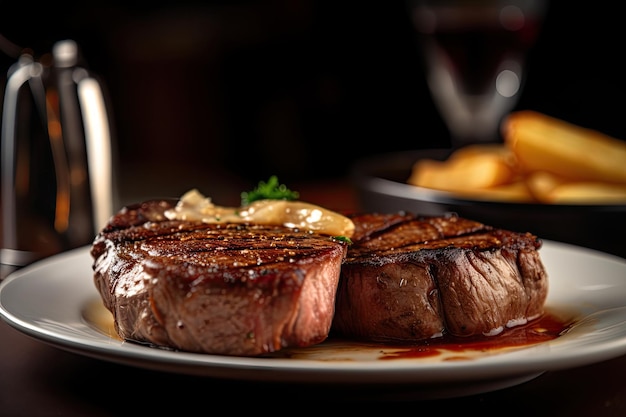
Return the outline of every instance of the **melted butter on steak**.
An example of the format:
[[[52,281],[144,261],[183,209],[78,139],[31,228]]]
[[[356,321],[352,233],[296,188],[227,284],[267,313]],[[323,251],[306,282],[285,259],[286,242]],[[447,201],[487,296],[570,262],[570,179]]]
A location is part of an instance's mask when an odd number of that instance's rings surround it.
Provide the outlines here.
[[[279,225],[294,229],[307,230],[333,236],[342,236],[351,237],[354,231],[354,225],[351,219],[338,213],[320,206],[301,201],[273,200],[268,199],[255,201],[245,207],[227,207],[215,205],[210,198],[203,195],[196,189],[192,189],[183,195],[174,208],[166,210],[164,214],[167,218],[208,223],[246,223],[262,225]]]

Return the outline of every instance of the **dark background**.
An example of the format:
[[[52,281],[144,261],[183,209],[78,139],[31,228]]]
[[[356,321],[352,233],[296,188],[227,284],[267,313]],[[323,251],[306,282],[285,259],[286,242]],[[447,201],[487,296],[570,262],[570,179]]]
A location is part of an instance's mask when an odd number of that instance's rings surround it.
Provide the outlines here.
[[[160,181],[175,181],[183,190],[230,179],[254,183],[276,173],[282,182],[345,177],[355,159],[384,152],[449,146],[449,136],[430,98],[405,2],[399,1],[350,2],[301,0],[297,1],[187,1],[150,3],[140,6],[117,2],[48,2],[35,6],[27,2],[0,1],[0,34],[19,47],[33,48],[36,57],[49,52],[56,41],[69,38],[78,42],[88,67],[102,78],[108,91],[119,155],[119,181],[158,191]],[[516,109],[532,109],[624,139],[624,48],[621,39],[622,15],[603,3],[555,1],[550,4],[540,39],[529,55],[526,86]],[[7,47],[0,55],[0,74],[3,86],[9,66],[17,60],[17,51]]]

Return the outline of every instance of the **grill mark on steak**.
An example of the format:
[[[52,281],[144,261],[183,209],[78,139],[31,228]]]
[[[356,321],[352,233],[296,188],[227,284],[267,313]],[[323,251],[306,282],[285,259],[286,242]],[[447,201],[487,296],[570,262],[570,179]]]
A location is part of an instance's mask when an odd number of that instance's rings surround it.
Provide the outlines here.
[[[337,295],[333,332],[345,336],[372,341],[410,342],[450,334],[455,336],[490,335],[497,334],[505,328],[521,324],[539,317],[542,313],[548,287],[547,275],[538,253],[541,246],[541,240],[529,233],[519,233],[496,228],[450,214],[446,216],[417,216],[406,213],[393,215],[369,213],[364,215],[353,215],[352,219],[359,234],[354,238],[343,265]]]
[[[254,356],[276,351],[286,347],[303,347],[319,343],[327,338],[334,312],[334,302],[341,263],[347,252],[347,245],[329,237],[282,227],[240,224],[208,224],[165,219],[163,213],[176,202],[161,200],[128,206],[115,215],[96,237],[91,249],[95,283],[107,308],[113,313],[116,330],[123,339],[167,348],[197,352],[246,356]]]

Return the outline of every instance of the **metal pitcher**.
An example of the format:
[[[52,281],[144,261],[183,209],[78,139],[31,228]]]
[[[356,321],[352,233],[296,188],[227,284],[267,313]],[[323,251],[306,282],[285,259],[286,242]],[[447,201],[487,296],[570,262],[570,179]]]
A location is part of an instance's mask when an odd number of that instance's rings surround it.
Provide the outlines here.
[[[0,280],[16,269],[48,256],[91,243],[95,235],[111,216],[116,203],[113,165],[114,159],[109,114],[100,82],[85,68],[79,65],[79,52],[76,42],[68,39],[55,43],[51,54],[37,61],[29,53],[23,53],[16,64],[9,69],[3,103],[1,141],[1,184],[2,234],[0,253]]]

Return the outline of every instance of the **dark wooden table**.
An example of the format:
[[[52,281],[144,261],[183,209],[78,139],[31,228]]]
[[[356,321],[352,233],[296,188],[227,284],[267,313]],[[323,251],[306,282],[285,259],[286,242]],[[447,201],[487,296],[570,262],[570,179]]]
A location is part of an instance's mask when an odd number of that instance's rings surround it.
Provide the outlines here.
[[[5,321],[0,321],[0,416],[12,417],[21,416],[77,416],[160,415],[173,411],[178,415],[207,415],[217,412],[230,413],[250,409],[256,412],[285,413],[298,413],[308,410],[318,414],[333,411],[327,406],[337,402],[350,402],[357,412],[359,405],[366,405],[377,398],[371,392],[356,388],[299,384],[258,383],[233,380],[223,380],[156,371],[99,360],[68,352],[34,339],[12,328]],[[591,365],[559,371],[547,372],[530,381],[512,387],[475,395],[445,399],[413,401],[415,408],[412,413],[437,413],[428,415],[445,415],[459,412],[465,415],[523,415],[536,417],[543,416],[626,416],[626,355]],[[320,193],[319,188],[302,186],[302,199],[323,203],[327,198],[340,202],[338,209],[350,209],[354,203],[354,193],[342,183],[324,184],[324,191]],[[406,406],[406,401],[385,401],[385,407]]]

